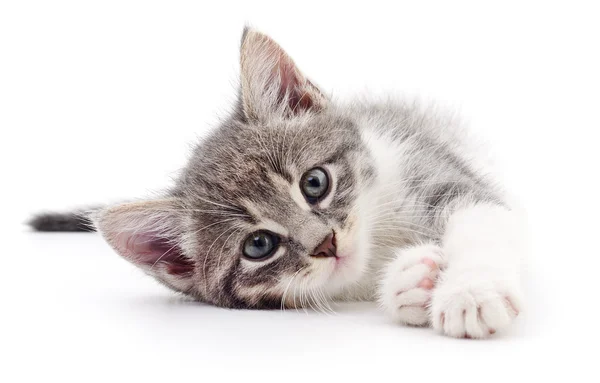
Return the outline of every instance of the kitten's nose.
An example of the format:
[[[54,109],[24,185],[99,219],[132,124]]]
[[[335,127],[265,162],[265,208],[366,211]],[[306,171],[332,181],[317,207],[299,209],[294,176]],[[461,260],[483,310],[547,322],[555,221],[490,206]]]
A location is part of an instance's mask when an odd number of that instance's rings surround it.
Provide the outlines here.
[[[335,232],[333,232],[326,237],[313,251],[311,255],[313,257],[336,257],[336,245]]]

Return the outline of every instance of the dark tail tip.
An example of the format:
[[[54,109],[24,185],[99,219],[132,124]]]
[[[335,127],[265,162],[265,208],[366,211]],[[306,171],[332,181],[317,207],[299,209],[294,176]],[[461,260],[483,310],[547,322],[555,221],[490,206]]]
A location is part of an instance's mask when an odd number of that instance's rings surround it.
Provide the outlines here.
[[[94,232],[96,229],[86,213],[42,213],[37,215],[36,215],[26,223],[34,230],[44,232]]]

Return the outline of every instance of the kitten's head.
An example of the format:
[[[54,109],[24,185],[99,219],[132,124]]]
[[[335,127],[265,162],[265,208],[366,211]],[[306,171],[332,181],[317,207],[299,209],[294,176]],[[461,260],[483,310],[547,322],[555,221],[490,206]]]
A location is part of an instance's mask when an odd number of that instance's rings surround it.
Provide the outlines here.
[[[173,191],[164,199],[116,206],[100,212],[97,217],[97,226],[109,243],[124,257],[175,290],[221,306],[241,308],[267,308],[292,307],[307,303],[306,296],[336,294],[358,282],[367,267],[368,229],[361,217],[374,171],[355,123],[332,104],[328,98],[300,72],[287,54],[271,38],[252,30],[246,30],[242,39],[241,54],[241,87],[239,105],[233,115],[198,146]]]

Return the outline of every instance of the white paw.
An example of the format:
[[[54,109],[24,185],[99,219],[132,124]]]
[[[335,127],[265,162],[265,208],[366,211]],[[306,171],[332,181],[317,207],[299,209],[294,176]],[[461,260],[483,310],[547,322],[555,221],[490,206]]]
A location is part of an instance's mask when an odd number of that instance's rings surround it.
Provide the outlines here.
[[[485,338],[506,327],[514,320],[519,313],[521,305],[521,299],[518,284],[504,280],[488,273],[471,271],[463,274],[459,277],[443,276],[433,294],[431,308],[433,327],[446,335],[461,338]]]
[[[429,307],[431,292],[435,285],[439,271],[445,267],[445,261],[442,250],[437,246],[428,244],[400,250],[395,253],[396,259],[387,266],[379,291],[379,301],[388,314],[395,320],[401,323],[413,325],[425,325],[429,323]]]

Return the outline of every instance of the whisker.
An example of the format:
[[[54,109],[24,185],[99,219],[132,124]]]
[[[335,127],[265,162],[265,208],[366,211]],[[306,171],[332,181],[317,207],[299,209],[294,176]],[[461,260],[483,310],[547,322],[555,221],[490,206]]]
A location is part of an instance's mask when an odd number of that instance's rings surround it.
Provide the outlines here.
[[[285,301],[286,295],[294,279],[302,270],[306,269],[307,266],[301,268],[293,274],[293,275],[288,284],[284,290],[284,293],[282,297],[282,304],[281,302],[282,308],[281,306],[282,311],[285,311]],[[295,305],[295,298],[294,300],[294,307]]]

